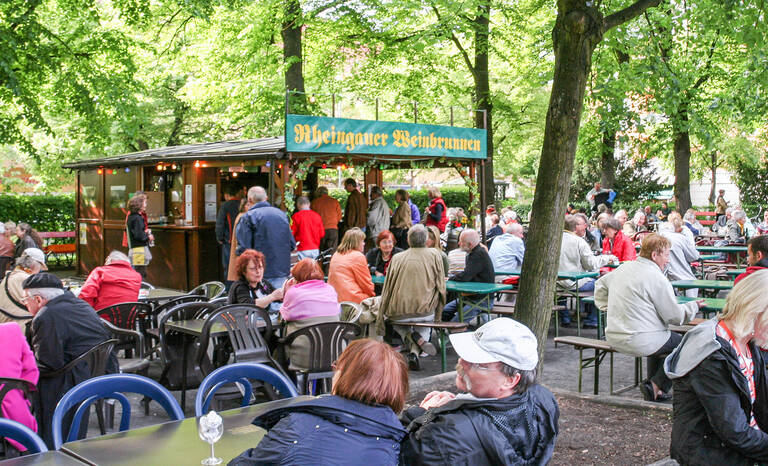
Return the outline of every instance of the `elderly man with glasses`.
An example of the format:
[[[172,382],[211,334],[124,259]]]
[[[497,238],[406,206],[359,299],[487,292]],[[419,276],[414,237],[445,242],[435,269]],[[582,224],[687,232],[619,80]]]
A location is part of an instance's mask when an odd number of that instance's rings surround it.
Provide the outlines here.
[[[428,394],[419,406],[405,410],[401,418],[409,433],[408,438],[401,445],[402,464],[461,464],[484,465],[515,464],[546,464],[552,456],[558,431],[559,408],[552,392],[536,383],[536,367],[538,363],[537,339],[526,326],[509,318],[498,318],[480,327],[476,331],[450,335],[451,342],[459,357],[456,375],[456,386],[463,393],[456,395],[449,392],[433,392]]]

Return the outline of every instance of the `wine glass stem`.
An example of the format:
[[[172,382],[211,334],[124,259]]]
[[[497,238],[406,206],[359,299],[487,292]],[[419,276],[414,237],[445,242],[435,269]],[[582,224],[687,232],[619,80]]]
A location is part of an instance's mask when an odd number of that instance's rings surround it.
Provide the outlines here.
[[[214,452],[214,444],[212,443],[210,443],[211,451],[211,459],[212,461],[215,457]]]

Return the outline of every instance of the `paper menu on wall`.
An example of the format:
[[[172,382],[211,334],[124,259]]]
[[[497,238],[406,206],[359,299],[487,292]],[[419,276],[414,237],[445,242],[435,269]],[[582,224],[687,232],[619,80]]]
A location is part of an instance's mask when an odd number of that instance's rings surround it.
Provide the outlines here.
[[[193,203],[192,202],[192,186],[191,184],[187,184],[186,186],[185,184],[185,202],[189,204]],[[189,216],[186,218],[190,218]]]
[[[217,186],[214,182],[213,184],[205,184],[204,192],[205,198],[205,203],[215,203],[217,200]]]

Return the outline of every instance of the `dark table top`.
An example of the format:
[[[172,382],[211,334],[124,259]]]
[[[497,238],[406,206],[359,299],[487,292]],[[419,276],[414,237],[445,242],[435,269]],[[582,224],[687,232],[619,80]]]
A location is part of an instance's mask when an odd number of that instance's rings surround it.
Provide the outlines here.
[[[140,291],[139,300],[142,301],[158,301],[167,300],[188,294],[183,292],[169,289],[161,288],[155,288],[157,289],[143,290]]]
[[[181,421],[176,421],[63,444],[62,451],[93,464],[126,465],[199,465],[201,461],[210,456],[210,445],[199,438],[197,418],[188,418]],[[252,420],[258,415],[268,410],[311,399],[311,397],[302,396],[289,399],[279,400],[221,412],[224,425],[224,434],[214,447],[216,456],[223,459],[225,464],[247,449],[257,446],[266,431],[251,424]]]
[[[69,455],[60,451],[47,451],[49,452],[35,454],[11,459],[0,462],[4,466],[25,466],[29,465],[48,466],[79,466],[88,463],[84,463]]]

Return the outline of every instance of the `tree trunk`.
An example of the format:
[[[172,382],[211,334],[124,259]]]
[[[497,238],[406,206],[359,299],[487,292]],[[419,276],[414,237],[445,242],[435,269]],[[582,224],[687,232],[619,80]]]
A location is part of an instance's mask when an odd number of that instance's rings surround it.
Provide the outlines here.
[[[516,314],[520,321],[529,326],[538,339],[539,351],[541,356],[546,342],[555,291],[555,279],[557,275],[564,213],[566,209],[577,143],[587,77],[590,70],[592,55],[595,47],[602,37],[602,16],[597,8],[587,6],[586,1],[559,1],[559,12],[553,32],[555,59],[554,77],[545,126],[545,131],[524,261],[522,267],[520,287],[516,308]],[[539,369],[543,363],[540,357]]]
[[[691,154],[689,132],[687,107],[682,104],[678,111],[677,118],[677,123],[673,137],[674,141],[674,163],[675,185],[674,191],[677,205],[678,212],[685,213],[692,205],[690,193],[690,162]]]
[[[299,0],[285,0],[285,12],[282,27],[282,31],[284,63],[286,64],[285,75],[285,86],[287,91],[296,91],[301,93],[290,98],[291,108],[292,112],[297,111],[298,107],[294,110],[293,105],[302,106],[305,101],[304,90],[305,92],[303,73],[302,68],[303,64],[302,51],[302,33],[301,29],[303,25],[301,6]]]
[[[494,202],[495,189],[493,167],[493,158],[494,152],[492,122],[492,108],[489,79],[489,20],[491,8],[490,0],[486,0],[478,6],[478,11],[475,20],[475,74],[475,94],[474,98],[476,108],[487,111],[485,116],[482,112],[475,112],[475,123],[477,128],[487,128],[487,157],[485,167],[485,199],[488,204]]]
[[[711,159],[711,166],[710,164],[711,172],[711,185],[709,197],[709,201],[711,205],[715,205],[716,201],[716,171],[718,167],[717,160],[717,151],[713,150],[710,155]]]
[[[615,158],[616,130],[611,129],[603,132],[602,148],[601,155],[601,187],[608,189],[612,189],[615,181]]]

